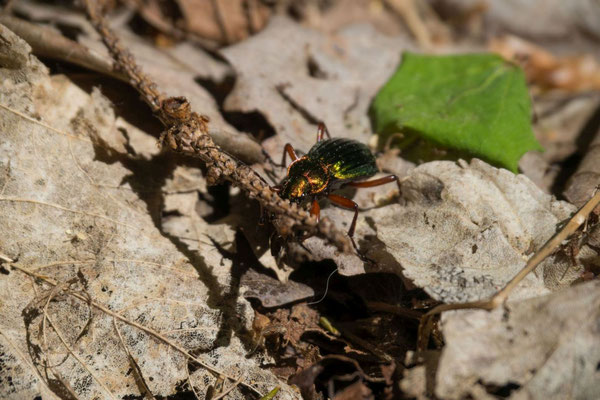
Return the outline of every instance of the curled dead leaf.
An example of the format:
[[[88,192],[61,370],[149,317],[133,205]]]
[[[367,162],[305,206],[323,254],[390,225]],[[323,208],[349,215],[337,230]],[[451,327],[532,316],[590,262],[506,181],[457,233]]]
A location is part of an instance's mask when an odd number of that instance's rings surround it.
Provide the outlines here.
[[[443,315],[442,320],[446,345],[442,353],[436,377],[436,395],[445,399],[459,399],[471,395],[477,399],[492,395],[495,389],[506,387],[513,398],[545,399],[581,398],[598,398],[600,394],[598,379],[600,360],[600,339],[597,327],[600,322],[600,281],[594,281],[543,297],[508,303],[506,309],[499,308],[490,312],[480,310],[451,312]],[[488,389],[478,396],[472,393],[471,389],[478,381]]]

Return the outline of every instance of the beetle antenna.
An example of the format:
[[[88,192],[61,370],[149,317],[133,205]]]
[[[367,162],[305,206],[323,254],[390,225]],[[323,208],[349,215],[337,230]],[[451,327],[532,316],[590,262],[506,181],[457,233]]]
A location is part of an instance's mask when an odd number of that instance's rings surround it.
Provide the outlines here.
[[[323,301],[325,298],[328,292],[329,284],[330,280],[335,273],[338,272],[338,268],[336,268],[336,269],[332,271],[328,277],[326,282],[326,286],[325,291],[322,297],[317,301],[307,303],[307,305],[312,305],[317,304]]]

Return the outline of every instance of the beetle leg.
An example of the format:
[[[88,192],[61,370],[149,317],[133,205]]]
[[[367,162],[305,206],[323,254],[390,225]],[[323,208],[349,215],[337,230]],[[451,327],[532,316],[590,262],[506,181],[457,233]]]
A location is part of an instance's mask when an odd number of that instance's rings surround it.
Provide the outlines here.
[[[311,206],[310,213],[312,215],[316,216],[317,222],[317,224],[320,220],[320,207],[316,198],[314,198]],[[300,238],[300,242],[302,242],[307,239],[313,236],[313,234],[307,233]]]
[[[361,252],[358,247],[353,237],[357,221],[358,211],[358,205],[353,201],[347,198],[333,194],[329,194],[327,197],[335,204],[345,208],[354,210],[354,215],[348,234],[350,238],[352,244],[359,257],[362,261],[367,263],[376,264],[374,260],[371,259]]]
[[[351,182],[346,185],[359,188],[373,187],[382,185],[396,181],[399,191],[401,191],[401,184],[399,178],[395,175],[389,175],[387,176],[369,181],[355,182]]]
[[[328,197],[333,203],[344,208],[350,209],[354,209],[354,216],[348,232],[348,236],[353,237],[355,230],[357,220],[358,212],[358,204],[351,200],[347,198],[337,195],[333,194],[329,194]]]
[[[317,133],[317,143],[323,140],[325,133],[330,140],[331,138],[330,134],[326,126],[323,122],[319,122],[318,124]]]
[[[316,216],[317,222],[317,224],[320,220],[320,207],[316,198],[313,201],[310,211],[310,214]]]
[[[333,194],[329,194],[327,197],[335,204],[345,208],[354,210],[354,216],[348,232],[348,236],[349,236],[352,244],[359,257],[364,261],[371,261],[361,253],[353,238],[357,221],[358,211],[358,205],[353,201],[347,198]]]
[[[280,165],[281,167],[285,167],[286,165],[286,156],[288,153],[292,161],[294,161],[298,159],[298,157],[293,147],[290,143],[286,143],[284,147],[284,153],[283,151],[282,161]]]

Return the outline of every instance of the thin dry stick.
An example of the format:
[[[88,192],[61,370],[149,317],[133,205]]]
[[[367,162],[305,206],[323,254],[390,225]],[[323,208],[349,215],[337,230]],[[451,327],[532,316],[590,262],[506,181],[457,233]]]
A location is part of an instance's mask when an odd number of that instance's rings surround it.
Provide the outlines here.
[[[221,393],[221,394],[211,400],[218,400],[222,399],[240,384],[241,381],[239,380],[235,382],[230,386],[230,387]]]
[[[419,15],[415,0],[386,0],[385,2],[397,13],[401,16],[421,47],[426,50],[432,49],[432,42],[430,33],[425,24]]]
[[[155,397],[148,386],[146,381],[139,366],[139,365],[129,350],[124,340],[118,327],[117,320],[113,317],[113,324],[117,333],[120,342],[127,355],[131,365],[133,366],[134,374],[136,376],[136,380],[143,391],[142,395],[146,396],[153,400],[155,400]]]
[[[421,351],[426,349],[433,325],[433,316],[445,311],[472,308],[491,310],[503,304],[507,299],[512,290],[547,257],[556,251],[563,241],[575,232],[587,219],[589,215],[600,203],[600,190],[596,190],[594,196],[583,206],[578,211],[568,222],[563,229],[550,238],[539,251],[530,258],[524,268],[499,291],[491,299],[457,304],[445,304],[437,306],[428,312],[423,316],[419,327],[418,344],[417,348]]]
[[[71,395],[75,400],[80,398],[69,383],[56,368],[68,358],[68,354],[59,362],[52,364],[48,356],[49,351],[46,322],[48,322],[54,329],[69,353],[69,354],[73,354],[66,342],[62,337],[60,333],[54,326],[48,315],[48,309],[51,302],[59,293],[61,291],[65,289],[62,284],[54,287],[46,296],[45,304],[43,308],[42,319],[40,336],[42,336],[42,344],[43,364],[46,369],[51,371],[57,380],[61,382],[63,386]],[[95,376],[84,363],[82,366],[100,385],[103,389],[107,390],[103,383]],[[81,363],[83,362],[75,355],[73,356]],[[109,395],[113,394],[109,391]],[[91,311],[90,313],[90,320],[91,318]],[[77,337],[78,337],[82,334],[80,333]]]
[[[319,221],[305,210],[278,196],[254,170],[225,152],[213,142],[208,130],[208,118],[192,111],[189,102],[183,97],[167,98],[158,90],[157,86],[141,69],[130,52],[124,48],[115,34],[111,31],[96,2],[92,0],[84,1],[89,18],[105,44],[118,67],[129,77],[129,81],[167,129],[160,141],[173,151],[188,154],[202,159],[208,168],[207,181],[213,184],[222,179],[227,180],[246,192],[250,198],[256,198],[264,208],[277,216],[274,222],[279,234],[285,237],[291,237],[296,230],[303,230],[308,234],[320,237],[336,247],[342,252],[351,253],[352,247],[346,234],[336,228],[326,217]]]
[[[130,320],[119,314],[79,293],[71,291],[66,293],[92,306],[106,314],[111,316],[131,326],[135,327],[152,336],[183,354],[183,355],[214,374],[221,376],[233,382],[237,382],[238,378],[233,377],[226,373],[210,365],[194,356],[182,347],[152,329],[138,323]],[[33,272],[12,262],[9,266],[30,276],[53,286],[60,285],[55,280]],[[246,387],[260,396],[262,396],[259,390],[242,380],[239,384]]]
[[[378,311],[393,314],[406,318],[415,320],[419,320],[423,315],[423,313],[412,309],[396,305],[380,302],[373,301],[365,303],[370,310]]]
[[[14,260],[13,260],[4,254],[2,253],[0,253],[0,261],[7,262],[14,262]]]
[[[91,139],[70,134],[62,131],[49,125],[35,119],[19,111],[2,104],[0,104],[0,108],[1,108],[20,117],[25,120],[45,128],[53,132],[64,136],[73,139],[90,143],[92,143]]]
[[[187,380],[190,387],[191,388],[195,398],[198,400],[201,400],[201,397],[197,392],[195,388],[191,379],[189,368],[189,364],[187,362],[186,365],[186,370]]]
[[[42,347],[45,360],[45,367],[51,369],[52,373],[56,373],[53,368],[63,363],[68,357],[68,355],[58,362],[53,364],[51,364],[48,357],[49,351],[47,332],[47,320],[49,324],[48,309],[51,302],[58,293],[63,289],[61,284],[61,286],[55,286],[46,296],[46,301],[44,306],[42,316],[43,314],[42,322],[40,325],[40,332],[39,334],[42,338]]]
[[[117,399],[114,395],[110,390],[89,368],[85,363],[71,348],[66,341],[60,330],[57,327],[50,317],[46,315],[45,317],[50,325],[54,330],[63,345],[67,350],[82,366],[93,378],[94,380],[98,382],[101,387],[106,391],[111,399]]]

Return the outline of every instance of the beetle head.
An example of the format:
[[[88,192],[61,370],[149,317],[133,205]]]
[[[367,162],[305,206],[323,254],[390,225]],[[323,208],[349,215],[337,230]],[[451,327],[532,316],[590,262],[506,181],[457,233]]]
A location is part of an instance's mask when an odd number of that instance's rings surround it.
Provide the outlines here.
[[[287,199],[293,202],[300,203],[311,191],[311,186],[308,180],[305,176],[299,175],[293,176],[288,176],[283,183],[280,195],[282,198]]]

